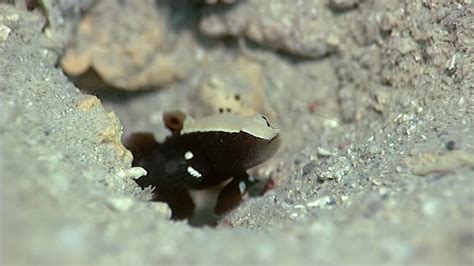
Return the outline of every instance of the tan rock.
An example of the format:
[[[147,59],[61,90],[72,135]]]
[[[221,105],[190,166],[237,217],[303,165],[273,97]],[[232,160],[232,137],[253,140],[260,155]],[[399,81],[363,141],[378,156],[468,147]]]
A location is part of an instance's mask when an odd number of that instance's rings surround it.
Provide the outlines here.
[[[73,76],[81,75],[91,68],[96,71],[105,82],[113,87],[129,90],[137,90],[162,86],[180,79],[184,78],[185,74],[182,70],[181,64],[191,65],[181,59],[182,50],[177,51],[175,43],[175,35],[169,29],[169,15],[166,9],[157,6],[154,0],[120,2],[115,0],[106,0],[98,3],[84,18],[78,28],[75,40],[65,53],[61,60],[61,65],[66,73]],[[187,60],[193,60],[193,56],[187,56]]]
[[[97,97],[92,95],[89,95],[85,97],[76,102],[76,105],[79,110],[84,112],[88,112],[89,111],[96,106],[100,105],[101,103],[101,102]]]
[[[266,99],[265,90],[265,81],[261,65],[243,57],[230,60],[218,69],[212,69],[209,74],[204,78],[199,87],[199,99],[215,113],[221,113],[230,112],[245,115],[252,115],[257,113],[261,113],[269,116],[272,120],[276,118],[277,114]]]

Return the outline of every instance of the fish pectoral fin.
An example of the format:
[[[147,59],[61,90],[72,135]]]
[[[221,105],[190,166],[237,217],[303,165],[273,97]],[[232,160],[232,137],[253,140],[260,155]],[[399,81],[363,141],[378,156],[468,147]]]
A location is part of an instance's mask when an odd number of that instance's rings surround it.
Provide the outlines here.
[[[237,207],[247,192],[248,187],[251,182],[248,174],[244,173],[244,174],[234,177],[231,182],[228,183],[219,193],[215,208],[215,213],[220,215]]]

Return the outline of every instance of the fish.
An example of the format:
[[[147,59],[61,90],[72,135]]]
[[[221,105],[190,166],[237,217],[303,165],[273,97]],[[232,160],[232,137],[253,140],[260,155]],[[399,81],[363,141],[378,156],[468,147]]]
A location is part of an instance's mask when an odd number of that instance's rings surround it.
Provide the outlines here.
[[[256,180],[247,173],[248,170],[270,159],[277,151],[281,143],[280,131],[272,125],[264,115],[244,116],[233,113],[224,113],[196,119],[180,111],[164,112],[163,119],[164,123],[171,133],[163,142],[158,143],[151,132],[140,132],[132,134],[125,142],[125,146],[132,152],[134,158],[132,164],[143,168],[147,171],[147,175],[136,179],[136,183],[142,188],[151,186],[153,190],[153,200],[165,202],[169,205],[172,211],[172,219],[178,220],[187,219],[197,225],[214,221],[221,215],[233,209],[238,205],[248,189]],[[213,194],[210,201],[200,194]]]

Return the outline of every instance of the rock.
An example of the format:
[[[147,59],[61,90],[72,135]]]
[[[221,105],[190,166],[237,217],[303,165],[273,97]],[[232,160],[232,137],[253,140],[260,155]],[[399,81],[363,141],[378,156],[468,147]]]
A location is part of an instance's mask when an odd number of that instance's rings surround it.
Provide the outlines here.
[[[318,147],[317,152],[318,152],[318,156],[321,157],[330,157],[335,155],[338,154],[322,147]]]
[[[231,35],[238,37],[243,36],[263,46],[282,51],[299,56],[310,58],[320,58],[337,51],[340,45],[338,30],[334,25],[334,17],[323,1],[313,1],[309,0],[297,1],[278,1],[268,5],[265,1],[255,0],[249,0],[236,5],[232,9],[222,10],[216,7],[209,7],[199,26],[201,31],[208,36],[219,37]]]
[[[268,116],[271,120],[275,120],[278,115],[267,99],[266,93],[266,83],[263,70],[261,65],[241,56],[237,58],[223,59],[225,63],[217,64],[218,68],[212,67],[209,69],[200,83],[198,90],[198,96],[201,102],[209,109],[211,113],[220,113],[231,112],[249,116],[260,113]]]
[[[91,95],[80,99],[80,100],[76,102],[76,105],[79,110],[84,112],[88,112],[89,111],[93,108],[99,105],[101,105],[101,101],[95,96]]]
[[[328,2],[329,7],[337,11],[346,11],[354,8],[358,6],[358,4],[363,0],[329,0]]]
[[[302,175],[304,176],[308,175],[313,172],[314,172],[315,169],[317,165],[317,162],[313,160],[311,161],[304,166],[302,170]]]
[[[333,199],[328,196],[324,196],[324,197],[319,198],[313,201],[308,202],[306,205],[307,207],[312,208],[316,207],[319,208],[324,208],[328,205],[335,203],[334,199]]]
[[[106,114],[109,118],[110,124],[106,125],[104,130],[99,134],[99,143],[106,145],[111,145],[115,148],[118,158],[132,158],[131,152],[124,147],[121,141],[122,131],[122,126],[114,112],[110,112]]]
[[[466,167],[470,167],[474,166],[474,155],[461,150],[455,150],[450,152],[440,154],[436,153],[428,153],[418,154],[413,157],[407,158],[406,162],[413,174],[423,176],[433,173],[443,173]]]
[[[334,177],[338,183],[339,182],[340,182],[342,178],[343,177],[348,173],[351,167],[351,163],[349,159],[343,156],[342,156],[338,158],[336,164],[332,166],[332,169],[334,169]]]
[[[61,60],[61,65],[66,73],[73,76],[77,76],[83,74],[91,68],[107,83],[112,86],[127,90],[136,90],[152,88],[162,86],[184,78],[187,72],[194,66],[195,58],[189,46],[194,45],[192,41],[181,40],[181,46],[175,44],[177,36],[170,29],[171,25],[169,21],[170,11],[164,5],[156,5],[154,0],[123,2],[114,0],[101,1],[90,10],[82,20],[79,26],[73,43],[66,51]]]
[[[4,25],[1,25],[0,23],[0,42],[5,42],[8,38],[10,34],[11,30],[8,26]]]
[[[108,205],[114,210],[118,212],[124,212],[128,210],[132,207],[134,203],[134,199],[133,199],[129,197],[114,197],[112,198],[108,198],[107,201]]]

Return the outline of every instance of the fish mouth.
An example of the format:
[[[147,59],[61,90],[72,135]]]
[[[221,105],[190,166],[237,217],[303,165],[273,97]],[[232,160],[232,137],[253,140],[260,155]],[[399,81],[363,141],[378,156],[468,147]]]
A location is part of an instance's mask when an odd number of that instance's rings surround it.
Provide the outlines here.
[[[281,136],[282,135],[278,134],[275,136],[269,141],[267,143],[265,146],[268,150],[269,155],[268,158],[274,155],[278,150],[281,144]]]
[[[268,143],[268,145],[270,145],[275,142],[279,142],[278,145],[280,145],[281,141],[281,137],[279,133],[277,133],[277,135],[272,138]]]

